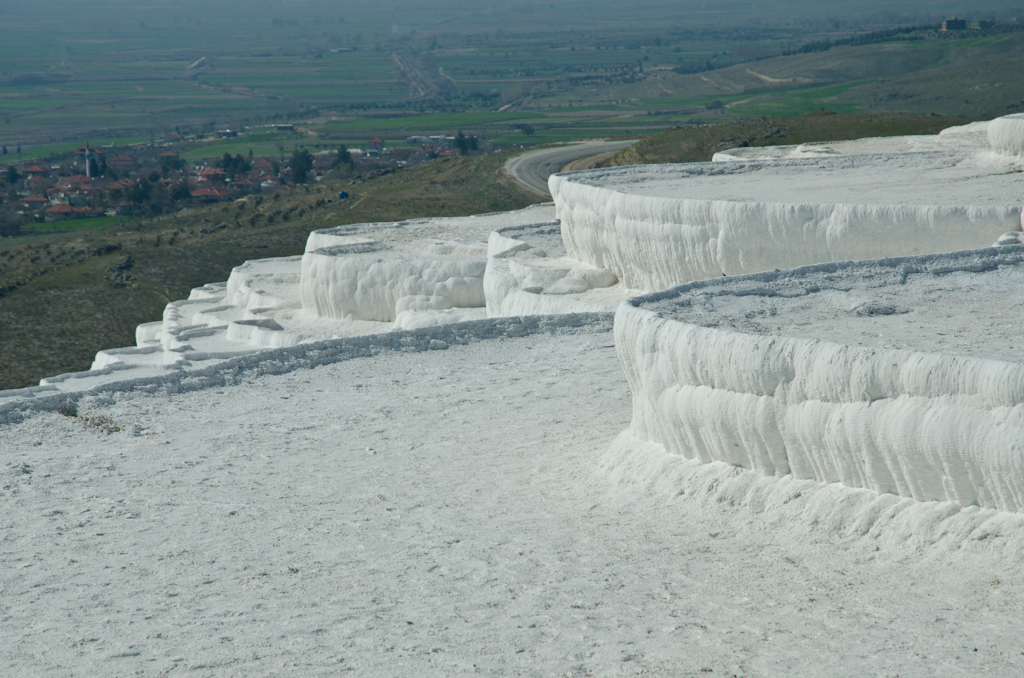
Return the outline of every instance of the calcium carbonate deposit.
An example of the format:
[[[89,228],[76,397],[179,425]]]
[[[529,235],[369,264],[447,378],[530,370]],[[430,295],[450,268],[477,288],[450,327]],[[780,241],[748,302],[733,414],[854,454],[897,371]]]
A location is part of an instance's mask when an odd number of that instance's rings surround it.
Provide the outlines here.
[[[1015,115],[930,136],[726,151],[709,163],[567,173],[550,178],[554,203],[503,214],[340,226],[311,233],[302,256],[250,261],[166,307],[162,320],[138,327],[135,346],[103,350],[88,371],[45,378],[38,387],[0,392],[0,671],[5,676],[130,675],[603,676],[1014,676],[1024,674],[1024,367],[1021,362],[1024,271],[1024,116]]]
[[[1005,253],[978,252],[879,261],[857,265],[830,265],[695,284],[621,305],[616,318],[616,344],[633,393],[633,437],[662,444],[669,452],[704,461],[723,461],[767,475],[789,475],[910,497],[1024,512],[1024,365],[992,359],[1016,339],[1004,326],[1019,327],[1020,306],[1007,313],[972,297],[996,295],[1024,279],[1024,246]],[[942,321],[952,299],[943,295],[951,286],[962,287],[949,296],[965,302],[955,322],[970,324],[978,335],[993,327],[971,352],[944,354],[913,350],[917,344],[935,345],[939,327],[951,331]],[[855,347],[818,338],[804,318],[823,328],[821,334],[832,339],[858,334],[877,347]],[[779,334],[759,332],[758,324],[780,317]],[[916,318],[931,312],[938,317],[919,323]],[[913,348],[888,348],[894,341]],[[899,305],[886,303],[895,296]]]

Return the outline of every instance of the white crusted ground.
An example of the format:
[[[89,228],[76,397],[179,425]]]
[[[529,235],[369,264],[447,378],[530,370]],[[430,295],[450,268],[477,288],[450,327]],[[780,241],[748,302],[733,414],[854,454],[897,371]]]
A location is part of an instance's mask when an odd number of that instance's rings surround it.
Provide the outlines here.
[[[1023,604],[1021,517],[876,496],[865,492],[784,479],[771,487],[724,465],[690,466],[656,452],[605,451],[627,422],[630,397],[606,325],[572,334],[500,338],[428,352],[392,352],[276,375],[237,374],[240,383],[187,393],[118,393],[81,402],[77,419],[42,411],[0,429],[0,591],[0,664],[10,676],[122,675],[295,676],[362,675],[684,676],[1017,675],[1024,667],[1018,617]]]
[[[868,261],[841,269],[811,268],[802,271],[723,279],[705,287],[698,287],[685,297],[685,307],[672,297],[644,307],[693,324],[752,334],[827,340],[841,345],[917,351],[1018,363],[1024,362],[1024,301],[1019,292],[1024,289],[1024,250],[1019,246],[996,253],[986,249],[957,261],[944,256],[901,267],[886,261]]]

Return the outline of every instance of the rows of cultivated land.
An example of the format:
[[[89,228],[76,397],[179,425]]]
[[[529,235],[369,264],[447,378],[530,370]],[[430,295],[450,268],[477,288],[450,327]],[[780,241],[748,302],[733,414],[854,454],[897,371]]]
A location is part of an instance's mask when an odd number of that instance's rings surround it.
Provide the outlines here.
[[[447,130],[465,129],[507,145],[628,134],[667,126],[768,114],[789,115],[823,107],[842,112],[870,109],[983,116],[1001,114],[1024,100],[1023,86],[1013,77],[1024,50],[1013,26],[940,39],[936,31],[898,37],[888,44],[840,45],[825,51],[781,56],[813,41],[835,41],[891,26],[863,13],[825,20],[806,6],[799,22],[755,6],[727,2],[693,12],[667,2],[654,2],[641,14],[609,2],[463,8],[453,1],[407,11],[399,24],[367,7],[343,13],[314,3],[293,12],[262,7],[239,12],[196,6],[167,18],[140,7],[137,16],[126,17],[107,2],[92,8],[90,17],[76,22],[63,15],[22,8],[10,14],[0,32],[0,142],[27,147],[60,143],[74,137],[112,138],[156,135],[176,125],[238,128],[280,121],[315,122],[337,118],[355,140],[394,130],[416,134],[420,125],[403,121],[404,115],[444,113]],[[538,114],[535,139],[497,123],[476,125],[472,116],[496,111]]]

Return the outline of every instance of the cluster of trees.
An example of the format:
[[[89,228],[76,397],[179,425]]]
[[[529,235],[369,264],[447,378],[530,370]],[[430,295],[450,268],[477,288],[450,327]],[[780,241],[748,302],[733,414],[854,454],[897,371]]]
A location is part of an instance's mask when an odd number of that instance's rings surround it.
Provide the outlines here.
[[[5,172],[0,173],[0,197],[0,237],[19,235],[22,218],[16,214],[15,206],[18,196],[14,187],[21,175],[14,166],[9,166]],[[10,189],[6,188],[9,183]]]
[[[218,167],[223,170],[232,181],[239,176],[245,176],[252,168],[251,163],[240,154],[233,156],[226,152],[217,162]]]
[[[185,162],[179,157],[165,157],[160,159],[160,172],[165,176],[175,171],[179,172],[185,170]]]
[[[455,136],[455,144],[462,155],[466,155],[471,151],[476,151],[479,147],[479,139],[475,136],[467,136],[460,129]],[[533,134],[533,126],[525,125],[530,128],[530,132],[523,131],[528,135]]]
[[[783,56],[827,51],[833,47],[847,45],[855,46],[880,43],[901,39],[923,39],[922,32],[936,30],[937,26],[923,25],[925,26],[908,26],[873,32],[845,39],[835,40],[824,40],[808,42],[797,48],[783,51]]]
[[[313,169],[315,160],[314,156],[304,148],[294,150],[288,164],[291,171],[291,181],[296,184],[305,183],[309,178],[310,173]],[[355,168],[354,160],[347,148],[342,144],[338,149],[336,155],[331,164],[332,169],[344,164],[351,169]]]
[[[166,186],[160,182],[158,173],[154,171],[151,175],[141,178],[137,183],[127,190],[112,189],[109,193],[109,200],[114,203],[124,200],[137,203],[150,213],[158,214],[176,209],[176,203],[191,199],[191,190],[187,182],[183,181]]]
[[[313,156],[304,148],[295,150],[289,163],[291,171],[291,178],[292,182],[298,184],[305,183],[308,177],[309,173],[313,168]]]

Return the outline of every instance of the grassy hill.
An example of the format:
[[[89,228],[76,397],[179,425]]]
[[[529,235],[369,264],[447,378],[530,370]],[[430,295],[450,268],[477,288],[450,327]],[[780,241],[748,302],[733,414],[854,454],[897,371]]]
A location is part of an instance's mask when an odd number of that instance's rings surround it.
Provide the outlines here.
[[[970,119],[930,115],[916,116],[853,114],[839,114],[829,111],[820,111],[800,116],[764,117],[710,125],[677,127],[645,138],[633,146],[603,161],[599,166],[607,167],[642,164],[710,161],[714,153],[730,148],[784,145],[878,137],[937,133],[944,128],[967,123]]]

